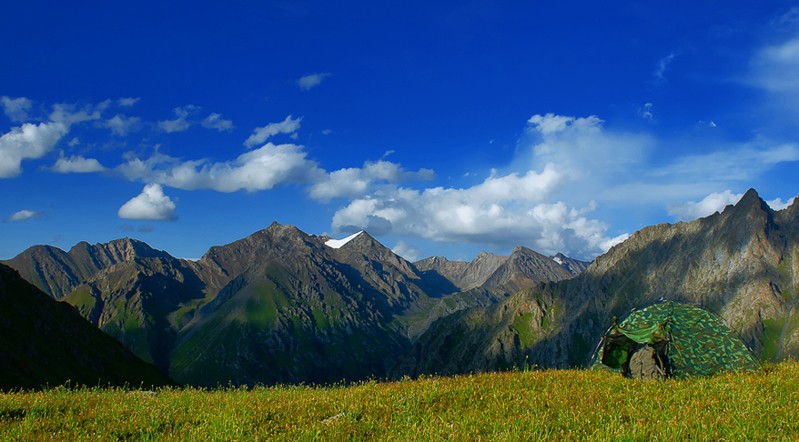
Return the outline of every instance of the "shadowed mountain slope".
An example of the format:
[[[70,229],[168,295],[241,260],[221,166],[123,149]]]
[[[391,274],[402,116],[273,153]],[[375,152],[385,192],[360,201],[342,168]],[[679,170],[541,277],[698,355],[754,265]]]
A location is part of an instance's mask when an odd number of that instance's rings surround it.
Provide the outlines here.
[[[21,278],[15,270],[0,264],[0,390],[19,388],[35,388],[60,385],[68,381],[72,385],[128,385],[134,387],[145,387],[169,385],[174,383],[153,366],[137,358],[121,344],[99,330],[83,318],[68,304],[56,301]]]

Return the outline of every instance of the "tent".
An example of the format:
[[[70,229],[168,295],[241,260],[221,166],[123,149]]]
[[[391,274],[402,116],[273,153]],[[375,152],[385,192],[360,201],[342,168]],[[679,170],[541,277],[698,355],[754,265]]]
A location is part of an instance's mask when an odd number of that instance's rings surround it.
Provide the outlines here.
[[[680,378],[715,374],[726,371],[760,371],[760,366],[736,333],[725,325],[713,314],[697,306],[671,301],[664,301],[630,313],[621,323],[614,323],[603,337],[594,356],[594,367],[618,370],[628,377],[648,379],[661,379],[672,376]]]

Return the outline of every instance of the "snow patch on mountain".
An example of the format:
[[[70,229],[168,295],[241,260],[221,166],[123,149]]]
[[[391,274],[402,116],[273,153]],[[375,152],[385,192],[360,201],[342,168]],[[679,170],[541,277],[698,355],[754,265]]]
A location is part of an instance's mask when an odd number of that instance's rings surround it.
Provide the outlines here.
[[[325,242],[325,245],[331,248],[338,249],[340,248],[363,233],[363,230],[356,233],[345,238],[337,240],[335,239],[331,239]]]

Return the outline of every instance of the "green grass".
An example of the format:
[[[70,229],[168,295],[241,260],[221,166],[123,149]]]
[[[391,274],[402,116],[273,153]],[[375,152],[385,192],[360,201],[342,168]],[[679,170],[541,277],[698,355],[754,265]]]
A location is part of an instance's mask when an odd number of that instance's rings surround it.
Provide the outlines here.
[[[17,392],[0,394],[0,440],[421,440],[771,440],[798,440],[799,422],[794,415],[799,406],[799,363],[789,362],[769,367],[763,374],[728,374],[707,378],[646,382],[626,380],[611,372],[576,370],[498,373],[444,378],[434,377],[396,382],[368,382],[356,385],[323,388],[306,386],[209,390],[187,389],[165,389],[152,392],[118,389],[69,389],[61,387],[41,392]]]

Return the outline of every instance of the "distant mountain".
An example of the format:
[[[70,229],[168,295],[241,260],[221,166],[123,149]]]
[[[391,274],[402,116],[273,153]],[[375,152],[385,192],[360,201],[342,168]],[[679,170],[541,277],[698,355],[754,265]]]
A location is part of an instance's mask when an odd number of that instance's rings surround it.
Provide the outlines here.
[[[145,387],[171,385],[172,381],[153,366],[139,359],[118,342],[93,326],[68,304],[56,301],[20,277],[16,271],[0,263],[0,390],[57,386],[69,381],[70,385],[107,385]]]
[[[722,212],[688,223],[665,224],[644,228],[600,257],[576,278],[518,292],[494,305],[470,308],[436,321],[416,342],[407,366],[416,366],[421,372],[438,369],[444,372],[459,372],[534,364],[547,367],[586,365],[599,339],[614,317],[623,317],[632,309],[647,306],[662,298],[696,303],[720,315],[724,322],[737,331],[762,360],[799,359],[799,318],[796,307],[799,289],[799,202],[776,213],[752,189],[734,206],[729,206]]]
[[[419,270],[428,274],[436,274],[446,279],[458,290],[468,290],[488,285],[493,286],[504,286],[514,279],[513,274],[517,275],[520,282],[526,286],[540,282],[558,281],[564,279],[568,279],[580,273],[588,267],[589,263],[569,258],[562,254],[549,258],[523,247],[516,247],[511,256],[497,256],[493,254],[482,252],[470,262],[458,261],[451,261],[443,257],[429,257],[414,263]],[[514,287],[508,286],[511,291]],[[499,270],[500,274],[495,275]]]
[[[132,261],[137,258],[171,258],[168,254],[153,249],[143,242],[127,238],[112,241],[108,243],[91,245],[85,242],[75,245],[69,252],[50,246],[33,246],[16,257],[3,263],[17,270],[21,276],[38,288],[56,299],[60,299],[70,293],[78,286],[101,270],[120,263]]]
[[[486,252],[482,252],[470,262],[458,261],[451,261],[443,257],[432,257],[424,259],[415,263],[416,267],[422,271],[431,274],[437,274],[444,278],[452,284],[454,290],[468,290],[482,286],[488,278],[496,272],[498,268],[508,260],[508,256],[497,256]]]
[[[559,253],[552,257],[552,259],[573,275],[577,275],[583,272],[590,266],[591,262],[583,261],[571,258],[566,256],[561,253]]]

